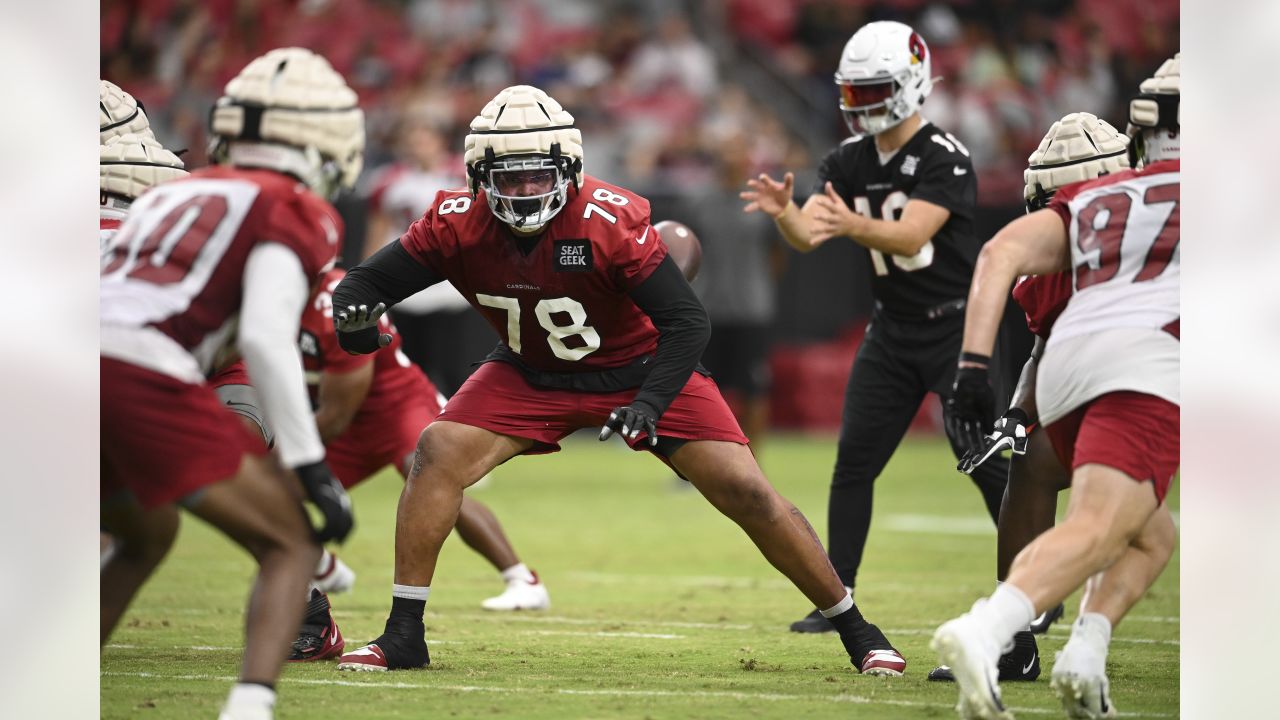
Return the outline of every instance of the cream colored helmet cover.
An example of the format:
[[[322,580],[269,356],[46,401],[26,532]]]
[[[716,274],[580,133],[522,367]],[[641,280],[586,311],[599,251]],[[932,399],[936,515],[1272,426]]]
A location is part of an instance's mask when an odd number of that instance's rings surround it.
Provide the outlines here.
[[[100,147],[100,191],[131,199],[135,199],[152,186],[187,175],[182,161],[150,135],[124,134],[113,136]]]
[[[1053,124],[1037,148],[1028,159],[1028,167],[1024,172],[1024,199],[1029,206],[1065,185],[1094,178],[1128,168],[1128,138],[1105,121],[1088,112],[1070,113]]]
[[[575,185],[580,187],[583,175],[582,164],[583,155],[581,131],[573,127],[574,119],[560,104],[540,89],[525,84],[506,88],[497,94],[470,123],[471,132],[465,139],[465,161],[472,178],[472,190],[474,195],[479,180],[475,167],[486,158],[486,150],[491,149],[495,157],[529,154],[551,155],[554,144],[559,144],[559,154],[573,160]]]

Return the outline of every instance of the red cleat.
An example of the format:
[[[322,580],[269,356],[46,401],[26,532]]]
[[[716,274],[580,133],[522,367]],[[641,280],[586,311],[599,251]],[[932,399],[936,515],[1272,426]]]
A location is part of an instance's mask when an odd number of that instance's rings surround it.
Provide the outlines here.
[[[337,666],[338,670],[374,672],[384,672],[388,670],[388,665],[385,654],[376,644],[371,644],[356,650],[342,655]]]
[[[897,677],[902,675],[906,666],[906,661],[896,650],[890,649],[883,650],[872,650],[865,655],[859,668],[860,673],[868,675]]]

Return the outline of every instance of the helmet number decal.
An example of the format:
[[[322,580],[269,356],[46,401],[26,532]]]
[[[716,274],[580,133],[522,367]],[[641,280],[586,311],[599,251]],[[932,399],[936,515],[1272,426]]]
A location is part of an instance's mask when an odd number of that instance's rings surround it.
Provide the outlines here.
[[[594,328],[586,324],[586,311],[580,302],[568,297],[540,299],[533,309],[540,326],[548,332],[547,343],[552,353],[561,360],[576,362],[599,349],[601,344],[600,334]],[[476,302],[483,306],[502,310],[506,313],[507,346],[518,354],[522,352],[521,331],[521,306],[518,298],[491,295],[476,293]],[[569,324],[558,324],[553,313],[563,313],[569,316]],[[571,347],[564,340],[575,336],[582,339]]]
[[[592,197],[599,202],[612,204],[618,206],[623,206],[629,204],[629,199],[622,195],[614,193],[604,188],[598,188],[592,193]],[[594,214],[600,215],[606,219],[611,223],[617,223],[617,217],[600,206],[588,201],[584,210],[583,218],[588,219]]]
[[[895,191],[887,196],[881,205],[879,219],[872,212],[869,198],[865,196],[854,196],[854,211],[868,218],[896,221],[900,218],[901,212],[909,200],[908,196],[902,191]],[[913,256],[890,254],[893,264],[901,270],[909,272],[925,268],[932,264],[934,256],[934,246],[930,238]],[[884,252],[868,247],[876,276],[887,276],[889,271]]]
[[[472,198],[464,195],[463,196],[453,197],[447,199],[441,203],[438,212],[439,216],[452,213],[464,213],[468,211],[472,203]]]

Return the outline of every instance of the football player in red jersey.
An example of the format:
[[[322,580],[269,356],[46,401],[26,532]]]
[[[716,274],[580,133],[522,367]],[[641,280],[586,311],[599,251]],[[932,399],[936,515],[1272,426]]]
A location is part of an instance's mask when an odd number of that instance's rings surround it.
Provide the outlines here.
[[[957,467],[967,474],[1000,451],[1012,449],[1009,482],[999,515],[997,579],[1003,582],[1015,556],[1035,538],[1054,524],[1058,493],[1070,486],[1070,474],[1057,459],[1046,433],[1040,428],[1034,396],[1038,365],[1055,320],[1072,297],[1072,278],[1069,272],[1018,278],[1012,294],[1025,311],[1027,323],[1036,340],[1008,409],[980,447],[967,453]],[[1113,127],[1089,113],[1071,113],[1054,124],[1031,157],[1025,176],[1024,197],[1028,213],[1046,208],[1059,187],[1128,169],[1127,139]],[[998,664],[1000,681],[1033,680],[1040,674],[1037,649],[1033,635],[1042,633],[1065,612],[1061,602],[1036,618],[1027,630],[1015,633],[1013,649],[1002,656]],[[1151,535],[1157,556],[1172,553],[1176,530],[1166,506],[1161,506],[1154,521],[1162,531]],[[942,666],[929,673],[929,680],[954,680],[949,668]]]
[[[306,49],[276,49],[251,62],[229,83],[210,116],[211,132],[218,142],[213,155],[223,163],[152,189],[137,200],[103,256],[100,286],[102,495],[128,490],[136,501],[104,507],[103,523],[121,542],[121,548],[103,569],[101,579],[101,629],[104,642],[173,539],[179,503],[242,545],[260,565],[246,621],[246,644],[240,678],[222,710],[222,720],[271,718],[275,699],[274,683],[302,616],[304,592],[325,540],[342,540],[353,526],[349,499],[324,462],[324,451],[310,414],[296,343],[300,319],[312,286],[333,263],[342,223],[333,207],[320,197],[356,181],[364,146],[363,116],[354,93],[324,59]],[[267,457],[265,445],[224,409],[205,378],[239,351],[275,425],[277,457]],[[323,516],[323,527],[312,530],[302,506],[305,499]]]
[[[954,389],[963,413],[976,420],[975,408],[991,401],[985,366],[1009,287],[1018,275],[1070,272],[1073,293],[1054,324],[1037,371],[1036,408],[1059,462],[1071,471],[1072,496],[1064,522],[1044,532],[1016,556],[1005,583],[963,615],[940,626],[931,643],[959,682],[961,717],[1010,718],[1000,698],[997,664],[1001,649],[1039,613],[1052,608],[1083,584],[1082,612],[1053,668],[1051,682],[1070,718],[1114,717],[1105,665],[1112,630],[1160,574],[1169,559],[1174,538],[1163,501],[1179,465],[1180,124],[1180,56],[1173,57],[1147,80],[1130,104],[1130,155],[1135,168],[1059,188],[1046,209],[1028,214],[1000,231],[983,249],[969,297],[964,342]]]
[[[465,488],[511,456],[558,451],[560,439],[581,428],[600,426],[602,441],[617,433],[633,448],[656,453],[694,484],[715,507],[739,524],[768,559],[834,620],[854,666],[863,673],[899,675],[906,663],[878,629],[861,617],[802,514],[771,487],[746,446],[747,441],[713,382],[696,368],[710,330],[705,312],[651,225],[647,200],[583,173],[581,138],[571,115],[541,89],[516,85],[500,92],[472,122],[465,149],[472,188],[439,194],[432,208],[401,237],[349,272],[334,292],[335,322],[342,346],[350,352],[371,353],[390,340],[376,325],[386,307],[427,286],[449,280],[497,330],[503,341],[423,434],[399,506],[392,608],[383,634],[367,646],[342,656],[340,670],[382,670],[421,667],[430,663],[422,618],[440,547],[453,526]]]

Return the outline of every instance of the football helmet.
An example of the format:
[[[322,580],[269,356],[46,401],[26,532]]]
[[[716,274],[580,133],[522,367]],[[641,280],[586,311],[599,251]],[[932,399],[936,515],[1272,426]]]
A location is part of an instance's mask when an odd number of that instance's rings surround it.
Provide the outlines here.
[[[1130,101],[1127,133],[1130,138],[1130,157],[1133,167],[1139,167],[1146,162],[1180,158],[1180,51],[1172,58],[1165,61],[1152,77],[1141,83],[1138,95]]]
[[[566,206],[569,185],[580,188],[583,176],[583,155],[581,131],[573,126],[575,118],[542,90],[531,86],[519,85],[503,89],[472,121],[465,142],[465,159],[473,197],[483,186],[489,208],[497,218],[518,232],[531,234],[539,231]]]
[[[110,137],[100,148],[100,191],[104,197],[112,196],[131,201],[154,185],[187,175],[182,161],[173,153],[166,149],[151,135],[129,133]]]
[[[1128,151],[1129,139],[1105,121],[1087,112],[1069,114],[1053,124],[1037,148],[1028,159],[1028,167],[1024,172],[1024,199],[1028,213],[1044,208],[1058,189],[1068,184],[1094,178],[1124,169],[1129,167]]]
[[[130,133],[142,136],[154,137],[144,107],[131,95],[110,81],[100,79],[100,144],[105,144],[110,138]]]
[[[210,112],[209,126],[214,139],[210,157],[241,167],[262,167],[295,176],[323,197],[332,197],[339,189],[353,187],[362,167],[365,139],[364,116],[355,93],[323,57],[305,48],[277,48],[250,62],[228,85]]]
[[[854,34],[844,47],[834,80],[840,91],[840,107],[846,123],[854,134],[878,134],[896,126],[919,109],[932,88],[930,52],[924,40],[909,26],[895,21],[879,21],[866,24]]]

